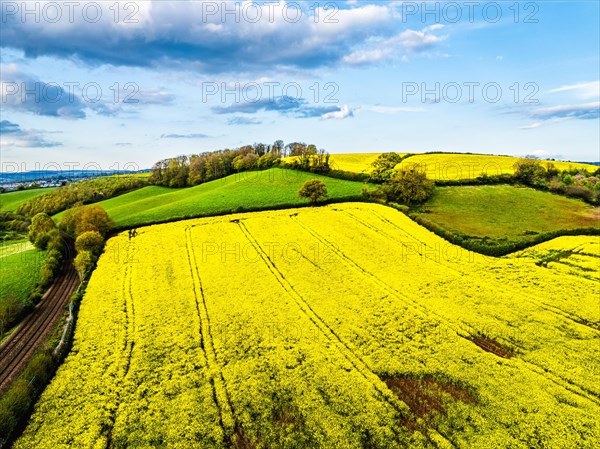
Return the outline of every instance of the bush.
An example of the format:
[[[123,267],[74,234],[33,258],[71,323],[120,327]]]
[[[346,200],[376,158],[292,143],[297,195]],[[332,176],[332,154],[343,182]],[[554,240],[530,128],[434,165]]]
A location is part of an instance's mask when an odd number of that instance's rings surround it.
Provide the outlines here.
[[[50,381],[52,373],[50,372],[53,365],[53,360],[49,353],[40,352],[32,357],[25,371],[25,377],[27,378],[38,387],[43,387]]]
[[[327,190],[326,186],[324,182],[320,180],[315,179],[304,182],[305,183],[298,192],[298,196],[301,198],[307,198],[313,205],[327,197]]]
[[[46,249],[50,240],[50,236],[47,232],[36,237],[35,241],[33,242],[35,247],[39,249]]]
[[[55,364],[51,355],[45,352],[37,352],[28,363],[24,371],[12,384],[6,392],[0,399],[0,442],[10,444],[15,437],[15,432],[20,423],[24,422],[37,398],[43,389],[51,379],[55,368]]]
[[[518,180],[527,184],[534,184],[539,180],[544,178],[546,174],[546,171],[539,161],[534,159],[522,159],[514,164],[514,171],[515,169],[514,177]]]
[[[112,221],[104,209],[98,205],[82,206],[71,209],[65,212],[61,220],[60,226],[64,231],[73,236],[77,236],[90,231],[98,232],[103,238],[109,232],[113,225]]]
[[[78,253],[73,262],[81,280],[84,279],[88,271],[93,267],[94,261],[94,257],[92,253],[88,251],[82,251]]]
[[[591,202],[594,197],[593,193],[590,189],[583,185],[567,185],[564,189],[565,195],[570,197],[575,198],[581,199],[587,202]]]
[[[45,264],[40,270],[40,279],[39,284],[44,288],[48,287],[52,282],[54,278],[55,271],[50,266]]]
[[[427,179],[425,171],[416,167],[415,168],[401,171],[396,173],[390,180],[383,184],[382,190],[386,197],[387,201],[391,201],[412,206],[426,202],[432,195],[434,190],[434,186],[433,182]]]
[[[380,154],[372,164],[373,169],[370,175],[370,181],[377,183],[382,183],[391,179],[395,173],[394,169],[403,159],[403,157],[394,152]]]
[[[49,241],[47,245],[47,250],[50,251],[54,250],[58,251],[62,253],[64,249],[64,241],[58,229],[50,231],[47,235],[49,236]]]
[[[75,242],[75,247],[77,252],[88,251],[96,257],[100,254],[104,245],[104,240],[102,236],[99,232],[95,231],[87,231],[78,236]]]
[[[382,189],[380,188],[369,189],[368,185],[363,185],[361,189],[361,192],[364,197],[370,200],[372,200],[378,202],[383,202],[386,200],[386,196]]]
[[[43,235],[56,228],[56,226],[52,218],[45,213],[39,213],[33,217],[31,224],[29,228],[29,232],[28,236],[30,241],[37,247],[41,249],[45,249],[47,243],[46,239],[41,238]],[[43,246],[37,246],[38,244]]]
[[[0,337],[12,326],[21,315],[26,307],[26,305],[15,296],[9,293],[0,302]]]

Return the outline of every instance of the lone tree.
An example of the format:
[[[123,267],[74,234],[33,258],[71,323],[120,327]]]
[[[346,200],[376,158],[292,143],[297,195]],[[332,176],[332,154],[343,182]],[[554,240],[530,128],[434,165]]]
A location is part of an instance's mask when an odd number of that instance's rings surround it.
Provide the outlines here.
[[[402,170],[394,174],[390,180],[383,184],[382,189],[386,196],[387,200],[412,206],[423,203],[429,199],[433,193],[434,189],[434,183],[427,179],[425,171],[415,167],[414,169]]]
[[[315,179],[306,182],[298,192],[298,196],[301,198],[306,198],[314,205],[321,200],[325,199],[327,196],[327,189],[325,183],[319,180]]]

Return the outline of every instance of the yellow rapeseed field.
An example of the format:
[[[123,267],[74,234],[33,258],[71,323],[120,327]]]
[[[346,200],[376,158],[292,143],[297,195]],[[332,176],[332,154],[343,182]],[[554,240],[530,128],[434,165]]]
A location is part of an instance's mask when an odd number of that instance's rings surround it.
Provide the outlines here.
[[[598,282],[592,277],[566,274],[541,260],[549,249],[571,251],[570,258],[590,257],[586,264],[600,257],[594,238],[560,238],[529,251],[498,259],[485,257],[450,244],[421,227],[401,213],[381,205],[348,203],[337,205],[206,218],[141,228],[134,239],[123,233],[109,240],[81,304],[73,349],[42,396],[22,437],[15,444],[16,449],[45,448],[352,448],[450,447],[467,448],[596,448],[600,440],[600,317],[598,313]]]
[[[353,153],[335,154],[330,154],[329,162],[331,169],[351,172],[356,173],[368,173],[372,171],[372,164],[378,157],[382,153]],[[286,162],[291,162],[298,158],[293,156],[282,159]]]
[[[404,159],[395,169],[419,165],[424,168],[429,179],[436,180],[456,180],[473,179],[484,173],[490,176],[502,174],[514,174],[514,164],[520,160],[516,157],[488,155],[439,153],[441,154],[415,154]],[[599,168],[593,165],[571,162],[546,161],[540,161],[543,166],[551,162],[559,170],[567,170],[572,169],[585,170],[593,172]]]

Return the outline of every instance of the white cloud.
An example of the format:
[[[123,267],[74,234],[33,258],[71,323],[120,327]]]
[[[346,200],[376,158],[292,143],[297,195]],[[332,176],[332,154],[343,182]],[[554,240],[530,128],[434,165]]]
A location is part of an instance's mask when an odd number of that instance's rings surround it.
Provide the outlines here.
[[[392,37],[387,39],[375,38],[370,39],[363,48],[356,50],[343,57],[343,62],[348,64],[357,65],[370,63],[393,59],[395,55],[402,53],[401,60],[406,62],[408,53],[419,53],[427,50],[447,39],[447,36],[440,36],[432,33],[441,29],[445,26],[437,24],[418,30],[407,29]]]
[[[577,97],[584,99],[589,99],[600,98],[600,81],[595,81],[591,82],[588,82],[569,85],[562,86],[558,88],[548,91],[549,93],[568,92],[574,92]]]
[[[302,6],[301,13],[296,13],[299,2],[263,2],[161,1],[152,1],[123,3],[95,2],[102,11],[98,23],[91,23],[81,18],[83,6],[79,5],[75,19],[71,22],[67,13],[56,23],[24,21],[17,14],[9,16],[3,24],[3,47],[26,51],[29,56],[53,56],[72,58],[94,65],[107,63],[117,66],[167,66],[209,72],[245,71],[258,68],[264,72],[265,65],[272,68],[306,67],[335,64],[370,38],[387,36],[393,24],[396,11],[384,4],[357,4],[346,8],[318,7]],[[37,1],[37,8],[44,10],[44,3]],[[115,20],[116,10],[120,11],[119,20]]]
[[[542,122],[537,122],[519,127],[519,129],[521,129],[526,130],[539,128],[542,124]]]
[[[354,113],[354,110],[349,107],[348,105],[343,105],[339,111],[335,111],[326,113],[321,116],[321,119],[325,120],[330,119],[344,119],[349,117],[353,117]]]
[[[589,102],[591,103],[560,105],[547,107],[534,110],[531,115],[534,117],[543,119],[564,118],[596,119],[600,116],[600,102]]]

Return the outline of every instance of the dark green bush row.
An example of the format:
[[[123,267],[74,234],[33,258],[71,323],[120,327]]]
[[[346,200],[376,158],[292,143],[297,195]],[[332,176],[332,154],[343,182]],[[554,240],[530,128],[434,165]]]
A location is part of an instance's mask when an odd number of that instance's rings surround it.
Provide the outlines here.
[[[441,187],[448,186],[457,186],[480,185],[516,184],[518,182],[512,175],[508,174],[502,174],[498,175],[490,175],[492,176],[485,175],[479,176],[475,178],[459,180],[436,180],[434,181],[436,185]]]

